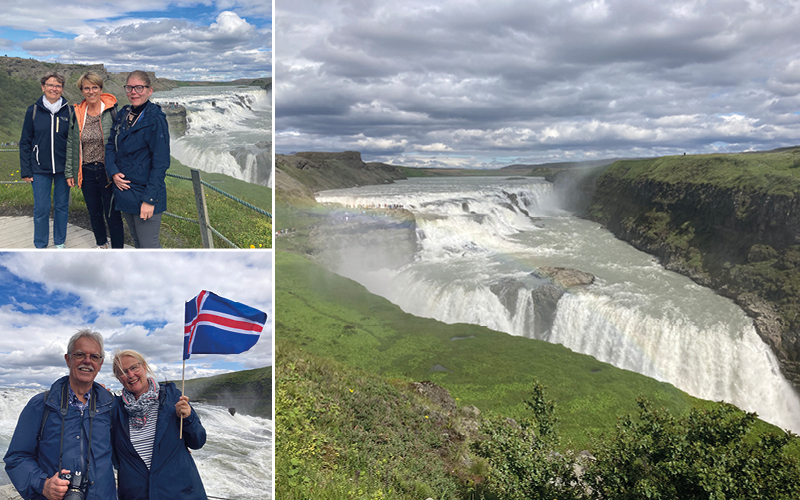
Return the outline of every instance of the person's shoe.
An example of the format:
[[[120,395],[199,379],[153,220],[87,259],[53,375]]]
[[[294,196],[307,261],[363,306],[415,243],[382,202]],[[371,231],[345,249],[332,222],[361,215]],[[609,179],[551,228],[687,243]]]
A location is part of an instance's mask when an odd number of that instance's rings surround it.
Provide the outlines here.
[[[66,248],[65,244],[57,244],[53,246],[55,247],[53,248],[60,249],[64,249]]]
[[[104,243],[106,244],[96,246],[95,248],[98,249],[108,249],[108,243]]]

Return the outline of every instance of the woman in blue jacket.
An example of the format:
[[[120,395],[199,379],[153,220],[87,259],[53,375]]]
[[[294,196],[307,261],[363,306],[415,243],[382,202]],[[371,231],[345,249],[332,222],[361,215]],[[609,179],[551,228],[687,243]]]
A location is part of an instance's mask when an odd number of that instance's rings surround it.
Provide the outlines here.
[[[165,115],[159,106],[149,101],[153,91],[149,75],[142,71],[133,71],[128,77],[124,88],[131,105],[125,107],[117,116],[106,144],[105,166],[108,177],[113,180],[115,207],[122,213],[137,248],[160,248],[159,233],[162,213],[166,210],[166,195],[165,176],[170,163],[169,131]]]
[[[132,349],[115,352],[113,367],[115,375],[123,386],[122,396],[118,398],[113,418],[113,444],[115,461],[118,465],[118,499],[126,500],[207,500],[206,494],[196,466],[188,448],[199,449],[205,444],[206,434],[198,416],[173,383],[159,384],[153,378],[148,376],[151,372],[142,355]],[[180,425],[183,416],[182,439]]]
[[[65,248],[65,244],[68,216],[69,188],[64,174],[66,159],[67,144],[71,113],[70,107],[62,95],[65,77],[52,72],[41,79],[43,96],[26,110],[20,142],[20,173],[24,181],[32,183],[34,198],[34,247],[39,248],[47,248],[49,241],[49,224],[51,201],[51,187],[53,190],[53,205],[54,211],[53,240],[55,248]]]

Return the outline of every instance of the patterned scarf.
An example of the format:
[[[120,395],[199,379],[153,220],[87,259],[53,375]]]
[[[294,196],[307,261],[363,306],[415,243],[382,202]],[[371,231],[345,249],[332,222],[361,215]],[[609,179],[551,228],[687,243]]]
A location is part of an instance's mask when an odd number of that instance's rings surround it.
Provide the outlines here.
[[[140,429],[144,427],[149,416],[158,411],[158,395],[159,387],[153,378],[148,378],[149,389],[137,399],[133,394],[126,389],[122,390],[122,399],[126,410],[130,418],[130,424],[133,428]]]

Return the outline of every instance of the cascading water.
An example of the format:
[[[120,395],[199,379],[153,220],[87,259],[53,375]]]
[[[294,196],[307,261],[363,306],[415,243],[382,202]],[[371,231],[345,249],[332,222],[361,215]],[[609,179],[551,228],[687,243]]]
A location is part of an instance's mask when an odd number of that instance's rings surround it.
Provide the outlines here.
[[[207,441],[203,448],[191,452],[197,466],[207,494],[215,497],[237,500],[271,499],[273,477],[273,461],[272,456],[273,426],[271,420],[240,414],[231,415],[228,409],[211,405],[192,403],[207,433]],[[5,455],[20,414],[28,400],[41,391],[28,389],[0,389],[0,456]],[[0,485],[11,483],[4,471],[0,473]]]
[[[271,132],[271,97],[267,90],[255,87],[212,86],[208,87],[183,87],[155,94],[151,100],[166,109],[176,105],[186,108],[187,129],[185,135],[171,137],[171,154],[184,164],[207,172],[220,173],[249,182],[271,187],[272,153]]]
[[[434,318],[448,323],[469,322],[512,334],[558,343],[616,366],[668,382],[699,398],[728,401],[784,428],[799,431],[800,399],[780,372],[776,358],[756,333],[751,320],[732,302],[678,274],[664,270],[653,258],[627,245],[596,224],[578,218],[561,209],[552,184],[540,180],[489,178],[413,179],[392,184],[318,193],[317,201],[355,207],[401,206],[415,215],[418,242],[413,255],[397,264],[370,269],[363,260],[351,261],[347,256],[358,256],[358,238],[349,235],[346,246],[335,250],[334,271],[357,281],[415,315]],[[541,269],[550,267],[568,268],[590,273],[596,278],[593,284],[561,291]],[[372,239],[369,253],[381,252]]]

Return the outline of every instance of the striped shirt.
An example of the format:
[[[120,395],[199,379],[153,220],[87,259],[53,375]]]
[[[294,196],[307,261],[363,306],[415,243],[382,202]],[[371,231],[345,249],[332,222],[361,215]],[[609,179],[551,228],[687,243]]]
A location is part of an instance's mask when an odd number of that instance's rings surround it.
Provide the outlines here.
[[[146,422],[143,428],[135,428],[129,422],[130,438],[132,446],[142,459],[149,470],[151,466],[158,413],[158,400],[155,400],[155,405],[150,407],[147,415]]]

